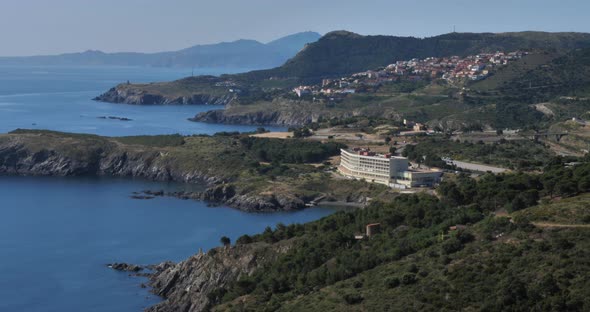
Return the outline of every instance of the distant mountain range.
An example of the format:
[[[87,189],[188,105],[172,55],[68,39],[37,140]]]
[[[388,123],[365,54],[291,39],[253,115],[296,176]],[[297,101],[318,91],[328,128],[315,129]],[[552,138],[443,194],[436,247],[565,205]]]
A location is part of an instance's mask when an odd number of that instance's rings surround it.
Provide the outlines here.
[[[255,40],[240,40],[215,44],[199,45],[177,51],[154,53],[138,53],[134,52],[106,53],[99,51],[88,51],[80,53],[70,53],[58,55],[22,57],[0,57],[0,65],[100,65],[133,66],[172,67],[218,68],[222,67],[261,69],[279,66],[295,55],[308,44],[316,41],[322,36],[314,32],[301,32],[266,43],[262,43]]]

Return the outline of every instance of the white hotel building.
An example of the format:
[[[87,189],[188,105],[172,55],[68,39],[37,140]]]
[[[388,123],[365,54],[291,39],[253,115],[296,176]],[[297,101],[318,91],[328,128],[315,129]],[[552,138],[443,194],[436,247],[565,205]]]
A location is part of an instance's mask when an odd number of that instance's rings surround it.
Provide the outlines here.
[[[404,188],[424,186],[432,186],[439,182],[443,172],[439,170],[423,170],[410,168],[409,162],[407,158],[387,155],[380,155],[370,151],[361,149],[357,149],[350,151],[341,149],[341,162],[338,169],[343,175],[359,179],[364,179],[370,182],[380,183],[397,188]]]

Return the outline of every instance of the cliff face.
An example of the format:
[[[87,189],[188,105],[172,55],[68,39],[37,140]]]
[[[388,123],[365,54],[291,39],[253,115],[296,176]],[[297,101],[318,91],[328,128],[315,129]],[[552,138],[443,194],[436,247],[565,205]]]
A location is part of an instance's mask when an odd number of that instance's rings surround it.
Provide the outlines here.
[[[131,104],[138,105],[226,105],[234,99],[234,95],[230,94],[216,96],[214,95],[197,93],[181,95],[165,95],[155,92],[151,92],[139,87],[128,87],[125,85],[119,85],[119,86],[112,88],[105,93],[93,99],[102,102]]]
[[[199,172],[186,172],[178,170],[173,167],[159,161],[162,155],[157,151],[129,151],[108,145],[84,148],[83,153],[70,155],[62,150],[50,148],[44,148],[36,150],[31,149],[17,139],[7,141],[0,145],[0,174],[7,175],[42,176],[106,176],[137,177],[160,181],[198,182],[204,180],[213,182],[217,179],[211,176],[207,176]]]
[[[349,117],[363,112],[353,110],[347,111],[338,111],[327,109],[325,103],[316,103],[311,101],[287,99],[282,97],[277,97],[269,101],[263,101],[251,104],[241,104],[237,101],[229,103],[224,110],[214,110],[200,113],[191,119],[193,121],[213,123],[236,124],[261,125],[290,126],[300,126],[315,122],[321,118],[328,119],[334,117]]]
[[[48,137],[9,135],[0,137],[0,175],[45,176],[110,176],[143,178],[156,181],[175,181],[189,183],[206,183],[208,187],[204,192],[185,194],[172,194],[175,196],[224,204],[245,211],[257,212],[302,209],[306,207],[303,200],[291,194],[283,194],[263,195],[251,192],[245,193],[235,188],[221,172],[217,173],[184,166],[166,150],[146,147],[132,148],[104,139],[77,140],[70,138],[62,138],[57,142],[53,142]],[[32,140],[36,143],[33,147]]]
[[[164,263],[155,268],[155,273],[150,276],[150,284],[154,293],[166,299],[161,303],[145,310],[151,312],[171,312],[175,311],[196,312],[206,310],[217,296],[214,291],[227,285],[245,275],[249,276],[264,265],[276,260],[278,256],[288,251],[292,245],[293,241],[284,241],[276,244],[256,243],[232,247],[211,249],[207,254],[200,253],[178,264]]]
[[[240,114],[229,114],[223,110],[213,110],[211,111],[203,112],[190,119],[192,121],[212,123],[235,124],[258,125],[291,126],[299,126],[307,124],[317,120],[312,114],[304,111],[294,112],[262,111]]]
[[[343,119],[358,116],[385,118],[396,120],[400,120],[402,118],[399,112],[393,107],[387,107],[373,104],[359,105],[355,104],[349,108],[345,108],[345,105],[350,105],[346,101],[342,104],[338,103],[335,104],[323,101],[314,101],[299,99],[286,98],[278,95],[271,100],[263,100],[256,102],[247,104],[241,103],[239,99],[230,103],[222,110],[213,110],[199,113],[194,117],[188,120],[199,122],[233,124],[263,125],[284,126],[303,126],[321,120],[329,120],[334,118]]]

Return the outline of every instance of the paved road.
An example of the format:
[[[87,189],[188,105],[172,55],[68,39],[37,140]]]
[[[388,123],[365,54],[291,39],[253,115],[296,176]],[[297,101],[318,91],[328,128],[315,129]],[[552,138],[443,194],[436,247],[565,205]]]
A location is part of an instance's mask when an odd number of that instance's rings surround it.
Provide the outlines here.
[[[479,164],[473,163],[464,162],[460,161],[452,160],[447,163],[454,165],[459,168],[473,171],[484,172],[501,173],[508,171],[508,169]]]
[[[532,222],[532,224],[538,227],[547,228],[590,228],[590,224],[561,224],[555,223],[537,222]]]

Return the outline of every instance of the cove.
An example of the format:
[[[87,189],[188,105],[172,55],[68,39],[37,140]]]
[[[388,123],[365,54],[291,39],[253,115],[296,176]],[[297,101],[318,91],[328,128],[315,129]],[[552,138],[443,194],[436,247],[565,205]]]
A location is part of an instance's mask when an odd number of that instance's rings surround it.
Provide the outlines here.
[[[11,177],[0,177],[0,290],[0,311],[139,311],[158,302],[159,298],[152,295],[139,285],[146,280],[106,268],[105,263],[118,262],[153,264],[167,260],[180,261],[197,252],[199,248],[206,250],[219,245],[220,237],[226,235],[234,241],[243,234],[254,234],[280,222],[286,224],[308,222],[330,214],[335,210],[326,208],[314,208],[301,211],[260,214],[247,213],[226,207],[208,207],[206,203],[165,197],[148,200],[131,199],[132,193],[148,189],[181,190],[193,186],[171,183],[160,183],[138,180],[103,178]]]

